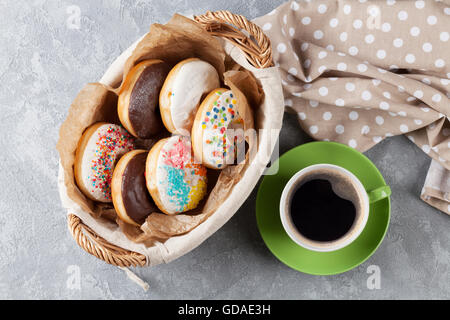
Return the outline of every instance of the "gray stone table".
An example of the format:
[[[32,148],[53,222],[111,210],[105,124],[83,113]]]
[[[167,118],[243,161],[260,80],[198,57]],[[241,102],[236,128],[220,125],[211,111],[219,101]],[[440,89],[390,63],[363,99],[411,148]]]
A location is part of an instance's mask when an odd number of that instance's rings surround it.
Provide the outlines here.
[[[324,277],[307,275],[290,269],[277,260],[265,246],[256,227],[255,214],[256,188],[241,208],[227,224],[195,250],[167,265],[133,270],[150,284],[151,289],[147,292],[128,280],[123,272],[87,254],[75,244],[67,229],[65,212],[60,204],[57,188],[58,155],[55,149],[59,127],[66,116],[70,103],[85,83],[97,81],[113,60],[155,22],[165,23],[175,12],[194,14],[210,10],[227,9],[251,18],[265,14],[283,2],[279,0],[230,0],[226,1],[188,0],[163,1],[103,0],[46,1],[42,0],[18,1],[0,0],[0,190],[0,298],[51,299],[235,299],[319,299],[450,298],[450,217],[425,204],[418,198],[431,159],[404,137],[389,138],[365,153],[378,167],[393,190],[391,221],[385,240],[375,254],[359,267],[340,275]],[[299,129],[295,116],[286,115],[280,141],[281,153],[311,139]],[[379,266],[381,274],[381,288],[370,290],[367,286],[369,265]],[[69,285],[73,270],[79,270],[81,280],[79,288]],[[79,10],[81,17],[79,27],[73,17]]]

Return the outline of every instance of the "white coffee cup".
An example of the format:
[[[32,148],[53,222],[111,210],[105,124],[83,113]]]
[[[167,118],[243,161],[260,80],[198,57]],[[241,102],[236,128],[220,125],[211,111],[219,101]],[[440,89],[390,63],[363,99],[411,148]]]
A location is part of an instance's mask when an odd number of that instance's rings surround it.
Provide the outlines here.
[[[288,235],[294,242],[303,247],[310,250],[320,252],[328,252],[338,250],[352,243],[361,233],[365,227],[369,217],[369,213],[370,203],[380,200],[389,196],[391,193],[389,186],[382,186],[369,192],[366,191],[363,185],[355,175],[348,170],[342,167],[330,164],[315,164],[307,167],[299,171],[289,180],[284,189],[280,201],[280,216],[283,227]],[[291,200],[296,191],[305,183],[314,179],[323,179],[327,180],[331,183],[333,191],[342,198],[351,201],[355,207],[356,213],[353,224],[343,236],[335,240],[329,241],[319,241],[310,239],[301,234],[295,226],[292,219],[291,212]]]

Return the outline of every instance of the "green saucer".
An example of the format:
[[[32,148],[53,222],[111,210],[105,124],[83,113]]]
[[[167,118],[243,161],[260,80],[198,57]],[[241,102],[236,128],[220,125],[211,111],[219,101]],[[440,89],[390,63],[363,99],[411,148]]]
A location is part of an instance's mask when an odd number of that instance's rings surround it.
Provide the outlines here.
[[[361,153],[343,144],[332,142],[312,142],[297,147],[285,153],[278,160],[278,172],[274,175],[266,175],[259,188],[257,196],[256,211],[257,222],[262,238],[271,252],[282,262],[293,269],[306,273],[316,275],[329,275],[343,273],[361,264],[371,256],[382,242],[388,227],[390,216],[390,202],[389,197],[371,204],[368,221],[364,230],[354,242],[343,248],[333,252],[316,252],[303,248],[290,239],[282,226],[279,210],[279,203],[284,186],[295,173],[303,168],[314,164],[323,163],[338,165],[352,172],[361,182],[368,191],[386,185],[382,175],[371,161]],[[275,162],[273,167],[277,167]]]

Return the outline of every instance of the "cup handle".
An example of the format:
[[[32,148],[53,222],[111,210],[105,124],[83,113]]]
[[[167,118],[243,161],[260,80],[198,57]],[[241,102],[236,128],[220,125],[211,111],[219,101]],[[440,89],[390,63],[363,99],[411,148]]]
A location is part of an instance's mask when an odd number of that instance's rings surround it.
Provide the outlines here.
[[[370,191],[368,193],[369,202],[372,203],[376,202],[390,196],[391,194],[391,190],[389,186],[385,185]]]

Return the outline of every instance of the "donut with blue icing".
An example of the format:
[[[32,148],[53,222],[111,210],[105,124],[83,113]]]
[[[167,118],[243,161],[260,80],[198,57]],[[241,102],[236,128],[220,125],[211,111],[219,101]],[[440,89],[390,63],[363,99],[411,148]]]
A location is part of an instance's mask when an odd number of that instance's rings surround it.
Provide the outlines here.
[[[169,215],[173,215],[188,211],[197,207],[206,194],[207,188],[207,169],[203,166],[194,162],[191,150],[191,142],[189,137],[177,135],[160,140],[153,146],[148,155],[146,163],[146,180],[147,188],[159,209],[164,213]]]

